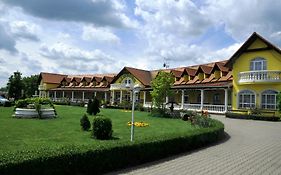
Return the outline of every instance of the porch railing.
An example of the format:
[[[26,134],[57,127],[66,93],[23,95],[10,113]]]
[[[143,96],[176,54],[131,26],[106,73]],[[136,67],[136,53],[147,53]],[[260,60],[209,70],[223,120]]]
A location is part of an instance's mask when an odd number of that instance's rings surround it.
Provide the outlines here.
[[[203,110],[207,110],[208,112],[217,113],[225,113],[225,105],[218,105],[204,104],[203,106]],[[183,109],[188,110],[201,111],[201,104],[184,104],[183,107]],[[144,105],[144,107],[151,107],[151,102],[146,102]],[[174,105],[174,109],[181,109],[181,104],[177,104],[179,105]],[[228,105],[228,110],[231,110],[231,105]],[[165,106],[168,108],[171,106],[169,105]]]

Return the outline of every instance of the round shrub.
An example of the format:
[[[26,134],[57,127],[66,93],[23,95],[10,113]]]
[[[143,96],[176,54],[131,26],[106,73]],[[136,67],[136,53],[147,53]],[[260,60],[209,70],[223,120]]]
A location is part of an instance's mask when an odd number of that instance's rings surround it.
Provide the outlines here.
[[[80,123],[82,130],[87,131],[90,129],[91,125],[89,120],[86,114],[84,114],[80,120]]]
[[[109,139],[111,138],[113,130],[112,129],[112,122],[110,118],[105,117],[97,116],[99,117],[95,117],[93,121],[93,129],[92,133],[94,138],[104,140]]]

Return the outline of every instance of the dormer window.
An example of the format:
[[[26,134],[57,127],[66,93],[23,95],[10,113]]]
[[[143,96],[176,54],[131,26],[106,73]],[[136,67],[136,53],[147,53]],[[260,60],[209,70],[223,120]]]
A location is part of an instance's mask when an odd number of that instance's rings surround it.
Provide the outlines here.
[[[250,70],[253,71],[263,70],[267,70],[267,68],[266,59],[259,57],[256,58],[251,60],[250,65]]]
[[[128,77],[123,80],[123,84],[127,85],[125,86],[130,86],[132,83],[133,82],[131,78]]]

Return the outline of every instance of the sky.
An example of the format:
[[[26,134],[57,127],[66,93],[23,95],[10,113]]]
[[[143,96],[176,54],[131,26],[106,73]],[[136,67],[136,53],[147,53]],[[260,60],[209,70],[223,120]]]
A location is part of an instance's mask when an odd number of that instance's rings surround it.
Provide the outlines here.
[[[281,13],[281,0],[275,0],[152,0],[27,0],[0,0],[0,87],[6,86],[7,81],[14,71],[20,71],[24,77],[45,72],[74,74],[118,73],[123,67],[127,66],[150,70],[163,68],[163,62],[168,63],[169,67],[179,67],[229,59],[233,54],[253,32],[257,32],[280,48],[281,42],[281,25],[280,21]]]

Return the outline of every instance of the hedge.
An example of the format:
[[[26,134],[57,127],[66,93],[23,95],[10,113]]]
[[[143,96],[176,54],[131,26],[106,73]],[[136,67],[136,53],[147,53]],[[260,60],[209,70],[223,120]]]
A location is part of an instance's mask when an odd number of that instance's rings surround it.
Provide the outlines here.
[[[112,145],[106,143],[97,147],[85,146],[82,145],[78,146],[69,145],[64,147],[56,148],[39,148],[35,150],[5,153],[0,154],[0,174],[14,174],[29,175],[38,174],[42,175],[61,174],[100,174],[126,167],[136,165],[147,162],[152,161],[172,155],[194,149],[198,148],[217,141],[224,135],[224,125],[217,120],[214,127],[210,128],[204,128],[192,133],[187,133],[164,135],[161,137],[144,139],[146,140],[132,142],[128,141],[120,141],[116,140],[116,144]]]
[[[261,115],[247,114],[231,113],[226,113],[226,117],[228,118],[241,119],[256,120],[272,121],[279,121],[280,119],[280,117],[274,116],[265,116]]]

